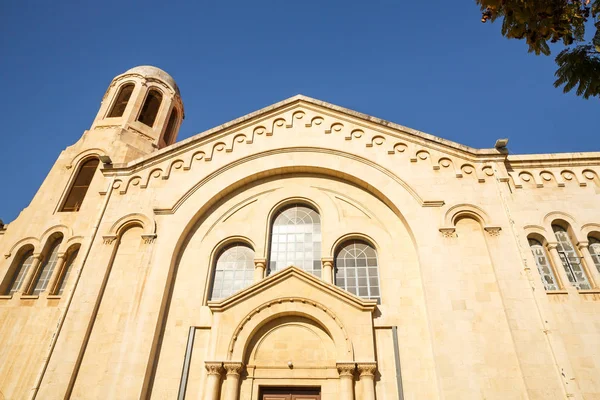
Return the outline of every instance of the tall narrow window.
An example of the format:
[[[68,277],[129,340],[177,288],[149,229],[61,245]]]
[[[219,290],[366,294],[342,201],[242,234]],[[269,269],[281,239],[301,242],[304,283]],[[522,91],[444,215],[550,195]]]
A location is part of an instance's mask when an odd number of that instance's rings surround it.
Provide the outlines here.
[[[534,239],[529,239],[530,248],[532,252],[539,272],[546,291],[551,291],[559,289],[555,275],[553,270],[548,260],[547,254],[545,249],[542,244],[538,241]]]
[[[558,247],[557,249],[567,276],[572,285],[581,290],[592,289],[584,270],[580,259],[573,245],[566,229],[558,225],[551,225],[558,243]]]
[[[87,161],[83,164],[77,174],[66,200],[61,209],[62,212],[70,212],[79,211],[79,210],[87,192],[99,163],[98,159],[93,158]]]
[[[249,286],[253,282],[254,266],[254,251],[246,245],[239,243],[228,246],[222,250],[216,262],[212,288],[211,300],[218,300],[229,296],[240,290]]]
[[[321,277],[321,223],[319,214],[313,209],[301,204],[295,204],[279,211],[272,224],[271,235],[269,267],[269,273],[273,273],[291,265],[298,267],[317,276]]]
[[[379,280],[377,255],[375,249],[367,243],[359,240],[352,240],[344,243],[337,253],[335,260],[335,284],[339,287],[361,297],[372,299],[380,300]]]
[[[176,125],[178,117],[178,115],[177,111],[174,107],[169,118],[165,133],[164,138],[165,143],[168,145],[172,144],[174,137]]]
[[[162,100],[162,95],[159,91],[155,90],[150,90],[147,96],[138,119],[141,122],[151,127],[153,126],[161,104]]]
[[[594,237],[589,236],[591,237],[587,238],[589,239],[589,251],[591,255],[597,269],[599,273],[600,271],[600,240]]]
[[[58,252],[59,246],[62,241],[62,237],[55,240],[52,244],[47,254],[40,270],[39,276],[37,278],[34,289],[32,294],[37,295],[45,291],[58,261]]]
[[[130,99],[135,86],[134,84],[127,84],[122,86],[113,105],[111,110],[108,115],[109,118],[120,117],[123,115],[127,105]]]
[[[66,261],[63,271],[58,284],[58,289],[55,294],[62,295],[65,288],[72,269],[74,263],[78,255],[79,249],[76,249],[69,254]]]
[[[13,276],[14,277],[7,292],[8,294],[12,294],[16,292],[20,289],[27,274],[33,262],[33,251],[29,250],[22,256],[16,269]]]

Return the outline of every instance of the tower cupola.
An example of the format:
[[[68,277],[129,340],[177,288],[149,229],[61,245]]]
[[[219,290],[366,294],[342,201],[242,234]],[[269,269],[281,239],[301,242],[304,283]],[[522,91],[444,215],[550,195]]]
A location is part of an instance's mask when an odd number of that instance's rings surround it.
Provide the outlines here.
[[[166,72],[154,66],[137,66],[114,78],[104,96],[98,113],[91,128],[91,132],[111,130],[116,134],[120,140],[146,154],[174,143],[184,116],[184,110],[179,89],[173,78]]]

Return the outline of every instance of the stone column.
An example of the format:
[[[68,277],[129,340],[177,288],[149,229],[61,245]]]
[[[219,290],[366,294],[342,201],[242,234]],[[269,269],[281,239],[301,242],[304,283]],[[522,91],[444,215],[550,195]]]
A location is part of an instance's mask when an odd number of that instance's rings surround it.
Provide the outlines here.
[[[592,287],[596,289],[600,288],[600,274],[589,251],[589,241],[582,241],[577,243],[577,247],[583,257],[585,265],[589,273],[592,283]]]
[[[204,397],[205,400],[219,400],[220,389],[221,383],[221,376],[223,369],[221,362],[205,362],[205,367],[207,371],[207,378]]]
[[[47,294],[51,295],[55,294],[58,288],[56,288],[57,282],[59,278],[62,274],[65,264],[66,258],[66,253],[60,253],[57,258],[57,262],[47,287]]]
[[[562,261],[560,257],[557,248],[559,244],[555,242],[551,242],[546,245],[551,257],[557,274],[557,278],[561,281],[560,286],[561,289],[566,290],[573,288],[572,284],[569,280],[564,268]]]
[[[226,371],[227,380],[226,378],[225,400],[238,400],[238,393],[240,376],[243,366],[242,362],[225,362],[223,366]]]
[[[266,259],[255,259],[254,262],[255,266],[254,275],[254,282],[257,282],[263,279],[264,279],[265,275],[266,265]]]
[[[336,363],[337,368],[340,378],[340,387],[339,400],[354,400],[354,392],[353,383],[355,367],[355,363],[351,362],[347,362],[343,363]]]
[[[332,284],[334,283],[333,278],[333,258],[329,257],[325,258],[322,258],[322,279],[326,282]]]
[[[358,363],[358,368],[360,379],[362,386],[362,400],[375,400],[375,374],[377,367],[376,363]]]
[[[41,254],[33,254],[32,264],[29,269],[18,292],[24,294],[29,294],[32,289],[33,280],[37,273],[40,265],[43,258]]]

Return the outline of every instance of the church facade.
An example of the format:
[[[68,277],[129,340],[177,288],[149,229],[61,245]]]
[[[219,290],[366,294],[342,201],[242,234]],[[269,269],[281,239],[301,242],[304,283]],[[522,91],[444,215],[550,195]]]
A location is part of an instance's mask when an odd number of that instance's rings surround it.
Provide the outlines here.
[[[0,399],[105,399],[310,400],[485,399],[600,399],[600,153],[510,155],[502,142],[492,149],[475,149],[311,98],[295,96],[185,140],[175,142],[185,110],[174,78],[158,68],[142,65],[117,76],[109,86],[91,128],[61,154],[29,206],[0,233]]]

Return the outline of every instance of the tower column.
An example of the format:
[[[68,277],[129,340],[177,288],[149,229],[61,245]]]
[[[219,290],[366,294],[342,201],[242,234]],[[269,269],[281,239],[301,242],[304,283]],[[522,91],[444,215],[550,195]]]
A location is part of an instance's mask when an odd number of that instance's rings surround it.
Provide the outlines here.
[[[558,244],[556,242],[552,242],[547,244],[547,248],[551,256],[557,275],[561,282],[561,289],[567,290],[573,287],[571,282],[570,282],[566,273],[561,259],[557,249]]]
[[[66,253],[58,254],[57,263],[54,269],[47,288],[47,293],[51,295],[55,294],[57,289],[56,286],[59,278],[62,274],[65,265],[66,259]]]
[[[587,270],[591,276],[589,277],[592,284],[592,287],[596,289],[600,287],[600,271],[597,269],[593,259],[589,251],[589,241],[581,241],[576,245],[580,252],[583,257]]]
[[[334,283],[333,278],[333,258],[329,257],[325,258],[322,258],[322,279],[326,282],[332,284]]]
[[[205,362],[205,367],[207,371],[207,378],[205,391],[204,398],[206,400],[219,400],[220,389],[221,383],[221,377],[223,369],[222,362]]]
[[[338,363],[336,364],[339,375],[340,385],[339,400],[354,400],[354,372],[356,367],[354,362],[344,362],[342,363]]]
[[[238,393],[240,376],[243,366],[242,362],[227,362],[223,364],[226,371],[227,380],[226,378],[225,400],[238,400]]]
[[[33,255],[33,259],[31,267],[30,267],[18,292],[25,295],[30,293],[34,278],[37,274],[38,270],[43,258],[41,254],[39,253]]]
[[[358,368],[360,379],[362,386],[362,400],[375,400],[375,374],[377,367],[376,363],[358,363]]]
[[[254,282],[257,282],[263,279],[264,279],[265,275],[266,263],[266,259],[255,259],[254,262],[255,266],[254,275]]]

